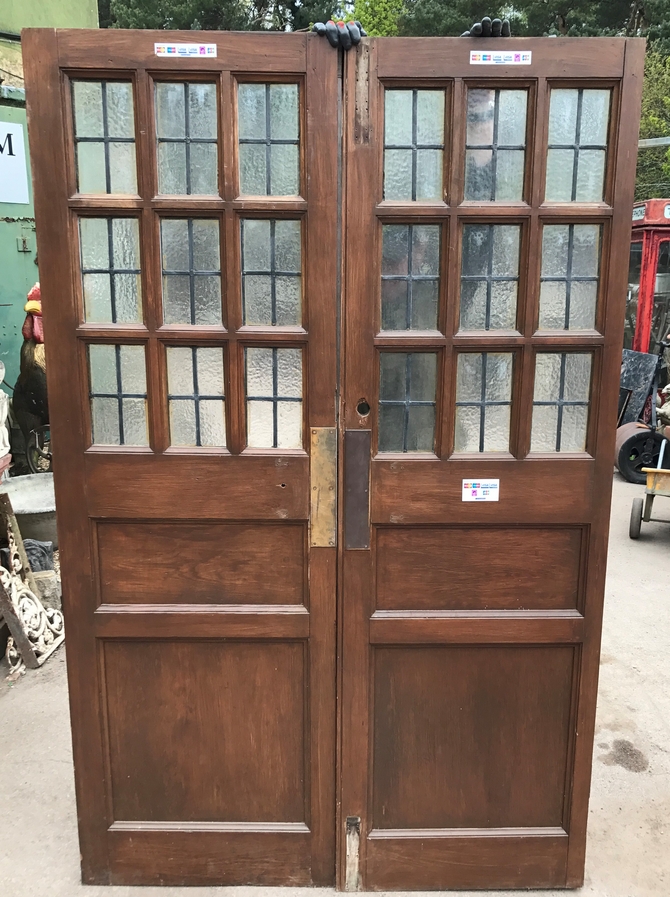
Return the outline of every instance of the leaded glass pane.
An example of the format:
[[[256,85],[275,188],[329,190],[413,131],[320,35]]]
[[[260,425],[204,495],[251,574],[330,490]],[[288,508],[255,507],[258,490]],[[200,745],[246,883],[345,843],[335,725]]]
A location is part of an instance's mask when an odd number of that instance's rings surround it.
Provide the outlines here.
[[[379,419],[378,452],[430,452],[434,451],[437,362],[437,355],[433,353],[395,353],[385,352],[380,354]]]
[[[590,397],[592,357],[590,353],[538,353],[536,357],[534,396],[531,441],[531,452],[580,452],[585,451]]]
[[[519,267],[520,239],[520,225],[501,225],[477,224],[463,226],[461,277],[460,330],[511,330],[515,328]]]
[[[591,329],[595,328],[596,302],[598,286],[601,230],[600,225],[545,225],[543,232],[539,328],[550,330],[557,329],[566,330]]]
[[[161,242],[163,297],[163,319],[165,324],[221,325],[222,321],[219,220],[215,219],[183,219],[161,219]]]
[[[509,451],[510,419],[512,395],[513,353],[463,353],[458,355],[457,370],[455,427],[455,451],[468,453],[505,452]]]
[[[133,218],[96,218],[80,217],[79,222],[81,270],[82,274],[84,306],[84,321],[92,322],[132,323],[140,321],[141,291],[139,235],[138,219]]]
[[[273,448],[300,448],[302,444],[302,350],[293,348],[282,349],[274,348],[246,348],[245,353],[246,375],[247,441],[250,447]]]
[[[300,191],[299,150],[300,135],[299,116],[299,86],[293,84],[241,83],[238,88],[238,109],[240,192],[247,195],[298,195]]]
[[[148,446],[148,433],[146,403],[147,392],[146,381],[145,352],[144,346],[128,345],[106,345],[90,344],[88,348],[89,374],[89,391],[91,406],[92,444]]]
[[[441,229],[439,225],[401,225],[382,225],[382,257],[381,314],[383,330],[437,330],[440,259],[440,245]]]
[[[133,87],[131,82],[103,81],[76,81],[72,81],[72,93],[77,184],[78,193],[137,194],[137,187]]]
[[[437,90],[385,90],[384,200],[437,201],[443,199],[443,156],[445,135],[445,92]]]
[[[158,160],[158,192],[162,194],[211,195],[218,193],[217,128],[217,91],[214,83],[188,82],[169,83],[159,81],[155,86],[156,124]]]
[[[226,445],[225,426],[225,402],[223,348],[219,347],[181,347],[167,347],[168,400],[169,404],[171,444],[185,446],[211,446],[222,447]]]
[[[242,296],[244,323],[248,325],[275,325],[282,326],[299,325],[301,321],[301,223],[296,220],[241,219]]]
[[[551,90],[545,200],[559,202],[601,202],[603,198],[611,90],[555,88]]]
[[[522,201],[525,162],[527,90],[519,90],[470,88],[468,94],[466,145],[465,200],[482,201]]]

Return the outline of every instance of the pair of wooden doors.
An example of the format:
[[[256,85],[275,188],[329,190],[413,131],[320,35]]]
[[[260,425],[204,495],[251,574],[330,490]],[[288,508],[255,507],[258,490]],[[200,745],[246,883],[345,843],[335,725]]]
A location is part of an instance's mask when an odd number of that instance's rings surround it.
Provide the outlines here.
[[[579,886],[583,873],[614,436],[643,52],[637,40],[367,40],[342,58],[317,36],[34,30],[24,40],[65,604],[76,781],[84,882],[135,884],[332,884],[351,889]]]

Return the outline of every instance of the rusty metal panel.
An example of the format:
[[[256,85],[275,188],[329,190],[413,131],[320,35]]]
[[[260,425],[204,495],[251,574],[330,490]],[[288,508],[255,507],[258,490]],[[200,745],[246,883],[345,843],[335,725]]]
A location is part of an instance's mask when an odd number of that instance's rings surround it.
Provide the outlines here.
[[[371,430],[346,430],[344,439],[345,491],[344,501],[345,549],[370,549],[370,503],[369,503],[371,434]]]
[[[310,498],[310,545],[314,547],[332,547],[336,545],[337,523],[337,491],[336,487],[337,469],[337,428],[325,428],[311,428]]]

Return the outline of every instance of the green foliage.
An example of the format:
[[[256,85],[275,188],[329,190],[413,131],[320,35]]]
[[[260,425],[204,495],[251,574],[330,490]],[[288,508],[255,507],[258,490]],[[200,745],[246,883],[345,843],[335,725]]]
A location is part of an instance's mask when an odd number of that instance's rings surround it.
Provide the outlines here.
[[[109,16],[112,27],[144,29],[205,30],[237,30],[249,27],[249,9],[245,0],[109,0]]]
[[[405,0],[355,0],[353,18],[361,23],[369,36],[396,36],[399,32],[399,23],[405,9]]]
[[[640,138],[670,136],[670,58],[655,50],[650,50],[647,54],[645,65],[645,77],[643,90]],[[662,148],[655,149],[643,149],[638,153],[635,199],[639,200],[657,197],[670,197],[670,148]]]

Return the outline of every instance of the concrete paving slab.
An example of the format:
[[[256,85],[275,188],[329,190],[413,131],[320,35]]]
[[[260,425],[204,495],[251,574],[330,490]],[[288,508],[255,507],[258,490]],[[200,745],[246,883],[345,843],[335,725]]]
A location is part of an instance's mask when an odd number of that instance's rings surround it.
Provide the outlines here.
[[[670,500],[657,500],[656,514],[669,522],[644,524],[639,542],[628,539],[628,520],[632,498],[643,493],[642,487],[631,486],[615,475],[603,642],[585,883],[580,897],[668,897],[670,890],[670,591],[667,574],[670,557]],[[331,889],[84,887],[79,882],[79,863],[65,670],[65,653],[61,648],[39,672],[29,672],[16,683],[6,683],[4,667],[0,671],[0,895],[17,897],[185,897],[332,897]],[[533,892],[557,897],[562,891]],[[471,892],[458,892],[463,897],[475,897]],[[530,893],[506,891],[510,895]],[[482,896],[497,892],[475,892]]]

